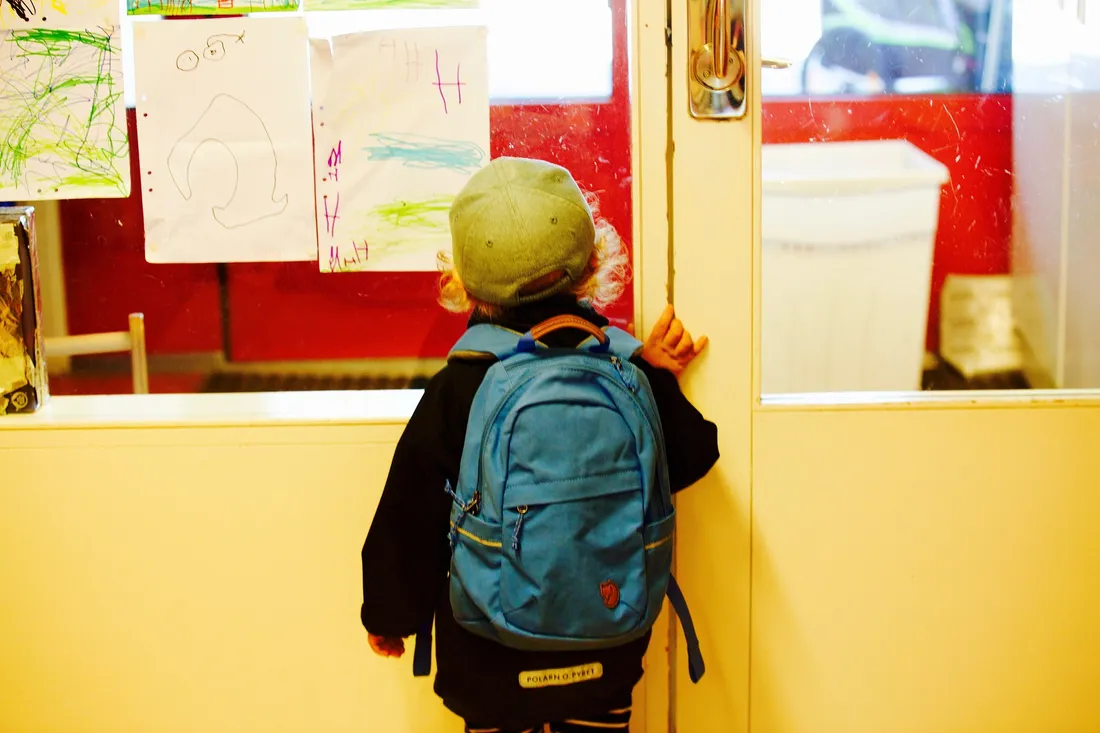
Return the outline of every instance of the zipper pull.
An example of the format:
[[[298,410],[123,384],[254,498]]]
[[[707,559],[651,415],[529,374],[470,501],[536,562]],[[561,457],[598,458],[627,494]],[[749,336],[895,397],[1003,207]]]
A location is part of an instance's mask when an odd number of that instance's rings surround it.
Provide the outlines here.
[[[519,515],[514,528],[512,540],[512,549],[518,556],[519,550],[519,545],[520,533],[523,520],[526,514],[530,509],[526,506],[521,506],[516,509]]]
[[[475,491],[470,501],[467,503],[462,502],[448,479],[445,483],[444,491],[450,496],[454,504],[458,505],[461,509],[463,514],[467,514],[471,513],[477,516],[480,504],[480,491]]]
[[[620,357],[616,356],[611,356],[611,362],[619,375],[620,379],[623,383],[632,393],[636,391],[637,384],[628,376],[624,365]]]

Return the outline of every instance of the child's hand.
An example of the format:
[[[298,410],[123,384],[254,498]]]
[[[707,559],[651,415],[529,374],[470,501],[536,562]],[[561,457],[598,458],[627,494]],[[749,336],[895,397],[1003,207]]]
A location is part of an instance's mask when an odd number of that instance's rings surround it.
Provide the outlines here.
[[[698,341],[694,341],[680,319],[676,318],[674,307],[669,304],[664,311],[645,342],[641,355],[651,365],[669,370],[675,375],[679,376],[707,345],[708,341],[707,337],[701,337]]]
[[[371,649],[380,656],[390,658],[400,658],[404,653],[404,640],[399,637],[383,637],[368,634],[368,638]]]

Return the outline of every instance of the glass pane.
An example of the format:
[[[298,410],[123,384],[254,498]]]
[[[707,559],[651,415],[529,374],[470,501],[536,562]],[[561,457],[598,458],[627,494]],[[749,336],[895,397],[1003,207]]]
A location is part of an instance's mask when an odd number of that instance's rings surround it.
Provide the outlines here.
[[[791,70],[764,70],[762,202],[762,393],[1100,387],[1100,250],[1095,245],[1100,188],[1100,12],[1090,0],[784,0],[763,4],[762,54],[794,59]]]
[[[44,306],[55,314],[49,337],[125,330],[129,312],[144,312],[152,392],[181,392],[420,387],[437,368],[465,326],[465,317],[448,313],[439,306],[436,272],[319,273],[317,263],[199,264],[148,264],[145,259],[141,186],[127,199],[70,200],[39,206],[39,234],[44,259],[64,265],[43,271]],[[632,238],[631,143],[627,0],[483,0],[477,10],[418,10],[303,13],[313,39],[377,28],[485,25],[489,28],[490,154],[544,158],[569,168],[583,188],[599,197],[600,213],[617,231],[629,250]],[[55,364],[50,376],[52,394],[131,392],[128,355],[74,357],[68,368]],[[139,24],[169,22],[155,17],[122,21],[132,173],[136,182],[139,168],[134,109],[133,28]],[[621,300],[605,311],[615,325],[628,326],[634,317],[629,286]]]

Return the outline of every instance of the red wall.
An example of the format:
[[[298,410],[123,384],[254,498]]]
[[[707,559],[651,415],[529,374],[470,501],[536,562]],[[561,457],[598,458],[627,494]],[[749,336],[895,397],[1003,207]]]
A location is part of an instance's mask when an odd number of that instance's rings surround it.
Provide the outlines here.
[[[225,265],[224,304],[217,265],[151,265],[145,262],[140,188],[126,200],[62,201],[61,210],[69,324],[73,334],[118,329],[132,310],[146,313],[150,353],[177,353],[221,350],[225,325],[233,360],[288,360],[443,355],[463,328],[463,319],[446,313],[436,305],[434,273],[321,274],[315,263]],[[928,342],[935,348],[939,290],[947,273],[1002,273],[1008,271],[1011,185],[1011,97],[950,97],[823,101],[783,100],[764,103],[764,143],[906,138],[950,167],[951,183],[945,186],[936,249]],[[614,0],[613,96],[607,103],[576,105],[502,105],[491,108],[491,155],[541,156],[570,168],[582,186],[599,194],[604,214],[630,246],[632,224],[629,78],[625,0]],[[633,305],[628,296],[609,314],[621,324],[632,320]],[[134,115],[129,113],[132,176],[139,181]]]
[[[904,138],[948,167],[951,179],[942,189],[939,225],[936,239],[927,338],[928,349],[934,351],[938,348],[939,296],[946,274],[1008,274],[1011,250],[1012,144],[1012,95],[961,95],[928,97],[886,97],[864,100],[781,100],[764,102],[762,130],[764,143],[783,143],[870,140]]]

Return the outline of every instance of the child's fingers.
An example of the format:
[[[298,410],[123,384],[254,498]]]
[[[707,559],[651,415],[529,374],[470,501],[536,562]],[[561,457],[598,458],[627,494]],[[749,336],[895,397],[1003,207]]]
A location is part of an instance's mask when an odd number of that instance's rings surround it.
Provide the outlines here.
[[[368,641],[373,651],[380,656],[387,657],[400,657],[404,652],[404,643],[403,639],[382,637],[372,635],[368,635]]]
[[[689,354],[693,353],[694,343],[689,332],[685,329],[679,342],[673,350],[674,355],[677,359],[681,359]]]
[[[695,342],[694,347],[694,353],[697,355],[705,349],[709,343],[709,338],[706,336],[702,336]]]
[[[650,339],[657,342],[661,342],[667,333],[675,317],[675,311],[673,305],[667,305],[654,325],[651,331]]]
[[[663,338],[663,342],[666,347],[675,348],[679,343],[685,331],[684,326],[681,320],[677,318],[673,320]]]

